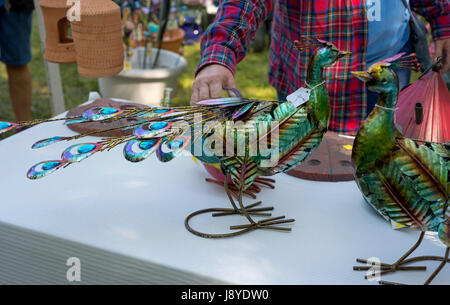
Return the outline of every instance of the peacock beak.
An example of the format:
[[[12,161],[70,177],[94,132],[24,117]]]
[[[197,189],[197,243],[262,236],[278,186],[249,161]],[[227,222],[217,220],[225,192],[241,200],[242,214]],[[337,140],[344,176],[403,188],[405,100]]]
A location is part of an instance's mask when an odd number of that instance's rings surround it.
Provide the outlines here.
[[[346,56],[350,56],[352,53],[353,52],[345,51],[340,51],[338,54],[338,58],[342,58]]]
[[[364,71],[352,71],[351,73],[356,77],[362,81],[366,83],[372,80],[373,80],[373,78],[368,72]]]

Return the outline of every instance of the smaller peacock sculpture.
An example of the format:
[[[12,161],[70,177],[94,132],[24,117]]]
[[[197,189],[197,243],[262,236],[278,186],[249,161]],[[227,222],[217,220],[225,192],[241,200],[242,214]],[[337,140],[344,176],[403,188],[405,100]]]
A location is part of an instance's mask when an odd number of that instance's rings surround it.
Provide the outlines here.
[[[450,146],[446,143],[434,143],[411,139],[402,136],[395,126],[393,119],[399,92],[399,86],[397,76],[392,67],[415,70],[419,68],[414,54],[407,56],[400,54],[394,57],[371,66],[368,71],[351,72],[358,78],[367,84],[368,89],[379,94],[379,99],[375,108],[361,127],[355,139],[352,155],[352,159],[355,172],[355,179],[366,201],[387,218],[396,223],[421,232],[418,242],[393,264],[382,264],[380,275],[407,269],[404,265],[415,261],[432,260],[442,261],[440,265],[424,283],[429,284],[443,268],[448,261],[450,248],[450,209],[449,202],[450,180]],[[444,257],[425,257],[407,258],[415,251],[422,241],[426,231],[432,231],[437,232],[440,239],[446,246]],[[367,268],[360,266],[354,270],[367,270]],[[391,282],[379,281],[383,284],[396,284]],[[367,263],[367,260],[357,259],[361,263]]]

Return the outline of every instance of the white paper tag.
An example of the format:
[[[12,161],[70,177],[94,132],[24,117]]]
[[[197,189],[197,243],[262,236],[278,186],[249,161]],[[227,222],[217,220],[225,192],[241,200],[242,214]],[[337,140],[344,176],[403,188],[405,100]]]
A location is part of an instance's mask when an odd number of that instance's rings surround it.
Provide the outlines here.
[[[297,107],[307,102],[310,98],[311,90],[307,88],[303,87],[300,87],[299,89],[287,96],[287,101],[291,102],[295,107]]]

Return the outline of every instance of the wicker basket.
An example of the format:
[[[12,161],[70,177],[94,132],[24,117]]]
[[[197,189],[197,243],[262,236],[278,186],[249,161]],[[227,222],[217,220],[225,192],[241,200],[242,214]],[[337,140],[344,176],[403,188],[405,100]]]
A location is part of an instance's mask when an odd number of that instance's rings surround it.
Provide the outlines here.
[[[39,4],[42,10],[45,25],[46,35],[46,45],[44,54],[44,58],[48,61],[58,63],[72,63],[76,61],[75,45],[72,38],[68,35],[69,29],[69,22],[66,16],[67,10],[71,7],[67,5],[67,0],[40,0]]]
[[[74,42],[75,42],[76,56],[79,74],[85,77],[96,78],[110,76],[117,74],[123,69],[124,56],[122,40],[121,15],[119,6],[110,0],[81,0],[81,13],[80,20],[71,22]]]
[[[182,54],[182,43],[184,39],[185,35],[185,33],[183,29],[177,28],[178,29],[173,29],[167,30],[164,34],[161,48],[167,50],[171,51],[175,53]],[[153,40],[153,46],[157,47],[157,42]]]

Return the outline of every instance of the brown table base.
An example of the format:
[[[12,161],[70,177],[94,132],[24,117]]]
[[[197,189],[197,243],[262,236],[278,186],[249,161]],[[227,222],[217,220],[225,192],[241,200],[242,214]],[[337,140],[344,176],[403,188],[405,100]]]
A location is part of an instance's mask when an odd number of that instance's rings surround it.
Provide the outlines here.
[[[330,182],[347,181],[353,180],[353,168],[351,164],[351,156],[353,139],[340,136],[337,133],[328,131],[324,136],[322,142],[316,150],[300,165],[287,173],[289,175],[304,179],[316,181],[326,181]]]

